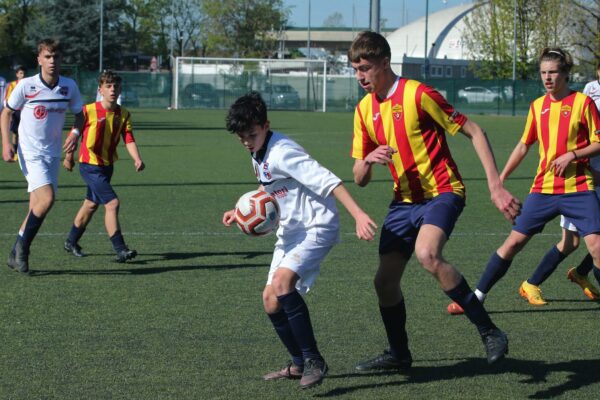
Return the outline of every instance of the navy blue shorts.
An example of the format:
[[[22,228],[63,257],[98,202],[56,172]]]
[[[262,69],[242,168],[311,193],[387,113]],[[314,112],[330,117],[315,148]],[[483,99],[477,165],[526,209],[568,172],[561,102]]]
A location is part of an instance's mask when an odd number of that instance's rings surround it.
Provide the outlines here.
[[[418,204],[394,201],[390,204],[388,213],[384,221],[379,246],[379,253],[384,254],[395,252],[401,252],[407,259],[412,255],[419,230],[422,225],[429,224],[436,226],[443,230],[448,239],[465,205],[465,199],[453,193],[442,193],[434,198]]]
[[[584,236],[594,233],[600,233],[600,204],[594,191],[588,191],[566,194],[554,195],[535,193],[530,193],[525,200],[520,214],[517,218],[512,229],[529,237],[542,231],[546,223],[550,221],[557,216],[562,214],[574,225],[582,236]]]
[[[86,199],[98,204],[105,204],[116,198],[118,198],[110,183],[113,173],[113,166],[98,166],[84,163],[80,163],[80,173],[87,186],[87,190]]]

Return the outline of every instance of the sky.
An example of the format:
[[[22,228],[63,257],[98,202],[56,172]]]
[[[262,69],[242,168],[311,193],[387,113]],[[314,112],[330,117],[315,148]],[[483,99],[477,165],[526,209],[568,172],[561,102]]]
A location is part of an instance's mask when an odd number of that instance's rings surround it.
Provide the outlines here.
[[[292,8],[289,21],[291,26],[304,27],[309,26],[308,11],[310,2],[310,27],[321,27],[326,19],[335,12],[341,13],[343,17],[342,22],[344,26],[349,27],[365,28],[369,27],[370,0],[284,0],[284,5]],[[424,16],[426,8],[426,0],[380,0],[380,17],[387,19],[384,27],[391,28],[398,27]],[[472,0],[429,0],[429,14],[437,11],[463,4],[472,3]]]

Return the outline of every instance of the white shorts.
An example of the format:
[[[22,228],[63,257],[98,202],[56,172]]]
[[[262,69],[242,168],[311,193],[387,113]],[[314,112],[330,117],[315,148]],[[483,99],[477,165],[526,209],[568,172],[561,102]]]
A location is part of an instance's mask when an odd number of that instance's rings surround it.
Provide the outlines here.
[[[578,233],[578,230],[574,224],[567,218],[566,218],[562,215],[561,214],[560,222],[560,226],[565,229],[572,232]]]
[[[276,244],[267,280],[267,285],[271,284],[274,273],[279,267],[284,267],[293,271],[300,277],[296,284],[296,288],[300,294],[306,294],[310,289],[317,277],[320,271],[320,265],[328,253],[337,242],[333,242],[321,243],[305,237],[296,242],[281,244]]]
[[[28,192],[32,192],[41,187],[47,185],[52,185],[55,193],[56,193],[58,186],[58,178],[61,161],[59,157],[54,157],[39,155],[24,155],[20,150],[18,152],[19,165],[28,183]]]

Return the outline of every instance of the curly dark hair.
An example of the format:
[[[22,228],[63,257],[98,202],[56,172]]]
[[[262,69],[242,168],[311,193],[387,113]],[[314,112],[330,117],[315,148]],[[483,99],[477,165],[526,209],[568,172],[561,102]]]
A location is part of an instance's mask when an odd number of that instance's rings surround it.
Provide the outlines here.
[[[261,96],[258,92],[252,91],[237,99],[230,107],[226,119],[226,129],[232,133],[238,133],[247,132],[256,125],[264,126],[267,121],[267,108],[265,103]]]

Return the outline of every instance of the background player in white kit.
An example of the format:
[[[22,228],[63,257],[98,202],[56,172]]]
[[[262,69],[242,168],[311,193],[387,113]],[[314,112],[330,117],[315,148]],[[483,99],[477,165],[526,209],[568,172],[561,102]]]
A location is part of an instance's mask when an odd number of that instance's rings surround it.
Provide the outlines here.
[[[61,157],[62,135],[66,110],[75,113],[74,133],[78,134],[83,126],[82,101],[76,83],[71,79],[59,75],[60,71],[61,52],[59,42],[51,39],[44,39],[38,43],[38,62],[42,71],[34,76],[22,79],[17,85],[10,96],[0,118],[0,126],[2,134],[3,160],[7,162],[13,162],[14,150],[10,140],[10,131],[9,126],[12,114],[17,110],[21,110],[21,121],[19,127],[19,137],[18,158],[20,166],[28,183],[29,201],[29,211],[21,226],[16,242],[11,251],[7,263],[9,267],[23,273],[29,273],[29,264],[28,259],[30,246],[45,218],[54,203]],[[69,138],[63,148],[67,151],[73,151],[77,141]]]
[[[241,97],[230,107],[226,120],[227,129],[238,136],[245,148],[251,152],[254,169],[262,189],[273,195],[278,201],[280,208],[280,224],[268,278],[263,294],[263,305],[279,337],[291,355],[292,361],[282,369],[265,375],[264,380],[301,378],[300,383],[301,388],[310,388],[322,382],[328,368],[318,349],[306,304],[301,295],[308,291],[319,273],[320,264],[333,246],[339,242],[339,221],[335,198],[340,201],[356,221],[356,234],[359,239],[372,240],[377,226],[372,220],[354,201],[340,179],[309,156],[302,147],[281,133],[271,131],[265,103],[258,93],[252,92]],[[229,227],[234,221],[234,209],[223,214],[223,223]]]

